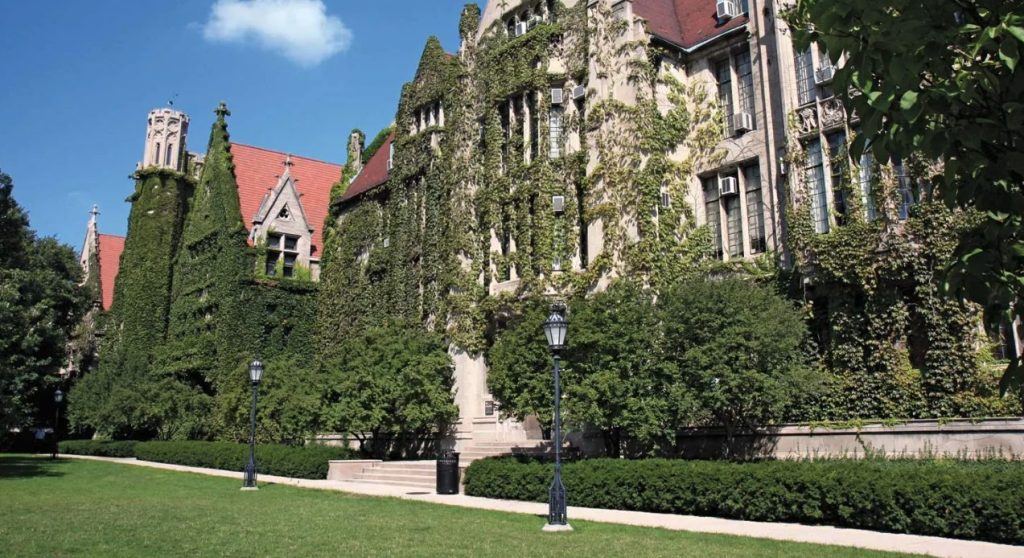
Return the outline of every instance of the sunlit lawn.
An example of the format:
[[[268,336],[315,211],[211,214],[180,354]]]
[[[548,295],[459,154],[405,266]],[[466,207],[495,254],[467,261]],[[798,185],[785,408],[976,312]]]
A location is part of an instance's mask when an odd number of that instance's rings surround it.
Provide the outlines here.
[[[446,556],[567,556],[816,557],[841,558],[897,555],[842,548],[574,521],[575,533],[541,533],[542,517],[467,509],[387,498],[374,498],[264,484],[259,492],[242,493],[236,480],[99,462],[6,455],[0,457],[0,556]]]

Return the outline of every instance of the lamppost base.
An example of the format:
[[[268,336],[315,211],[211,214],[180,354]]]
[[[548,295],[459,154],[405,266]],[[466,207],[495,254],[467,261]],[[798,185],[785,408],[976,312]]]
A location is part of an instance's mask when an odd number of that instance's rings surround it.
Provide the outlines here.
[[[246,487],[244,486],[239,490],[244,491],[257,491],[260,489],[256,486],[250,487]]]
[[[558,525],[560,524],[546,524],[542,529],[543,532],[570,532],[574,529],[568,524]]]

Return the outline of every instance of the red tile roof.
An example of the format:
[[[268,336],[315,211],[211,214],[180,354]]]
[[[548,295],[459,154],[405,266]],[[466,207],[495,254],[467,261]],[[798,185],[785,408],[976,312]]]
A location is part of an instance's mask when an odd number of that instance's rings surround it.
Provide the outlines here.
[[[633,0],[633,8],[634,14],[646,20],[649,31],[655,35],[685,48],[691,48],[718,35],[746,24],[749,20],[747,14],[732,18],[720,24],[716,14],[716,0]]]
[[[232,142],[231,147],[234,162],[242,216],[247,229],[251,231],[254,217],[265,195],[277,186],[280,176],[285,171],[284,163],[288,153]],[[302,207],[310,227],[314,229],[312,235],[312,257],[319,258],[321,253],[323,225],[329,209],[331,187],[341,179],[342,165],[291,155],[292,166],[290,172],[301,199]]]
[[[388,160],[390,156],[390,151],[395,135],[393,131],[377,150],[359,174],[351,183],[340,201],[347,201],[386,182],[389,177]]]
[[[109,310],[113,302],[115,281],[119,271],[120,259],[124,249],[125,237],[106,234],[98,234],[98,257],[100,277],[101,303],[104,311]]]

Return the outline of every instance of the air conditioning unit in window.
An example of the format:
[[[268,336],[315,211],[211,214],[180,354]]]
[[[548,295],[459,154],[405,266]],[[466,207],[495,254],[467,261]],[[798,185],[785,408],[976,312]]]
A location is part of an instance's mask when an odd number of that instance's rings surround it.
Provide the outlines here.
[[[817,85],[822,85],[830,83],[833,80],[835,72],[835,67],[830,64],[827,64],[817,69],[815,73],[815,81]]]
[[[716,5],[716,10],[718,19],[723,20],[727,20],[739,15],[736,3],[732,0],[719,0]]]
[[[721,196],[725,196],[738,195],[738,182],[736,177],[719,177],[719,192]]]
[[[580,100],[584,98],[586,94],[586,87],[582,85],[578,85],[573,88],[572,94],[573,100]]]
[[[733,115],[733,128],[736,133],[740,133],[752,130],[754,129],[754,122],[753,115],[748,112],[741,112]]]
[[[514,36],[518,37],[525,34],[528,30],[527,22],[520,22],[516,24]]]
[[[552,105],[561,105],[563,102],[563,90],[560,88],[552,88],[550,91]]]
[[[565,207],[565,197],[560,195],[556,195],[552,197],[553,210],[555,214],[560,214],[564,213]]]

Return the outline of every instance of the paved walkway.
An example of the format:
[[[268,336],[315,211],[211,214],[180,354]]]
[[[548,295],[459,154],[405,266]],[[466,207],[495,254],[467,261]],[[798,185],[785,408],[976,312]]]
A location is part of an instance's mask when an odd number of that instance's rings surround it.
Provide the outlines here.
[[[854,547],[876,550],[926,555],[947,558],[1024,558],[1024,547],[982,542],[831,527],[780,523],[767,523],[693,516],[588,508],[569,506],[568,511],[569,521],[582,520],[697,532],[724,534],[789,541]],[[341,481],[312,480],[264,475],[258,475],[259,482],[383,497],[392,497],[461,507],[527,514],[546,517],[548,504],[494,499],[460,495],[439,495],[433,492],[388,485]],[[222,470],[140,461],[133,458],[112,458],[66,455],[62,457],[113,462],[154,468],[233,478],[242,481],[242,473]]]

